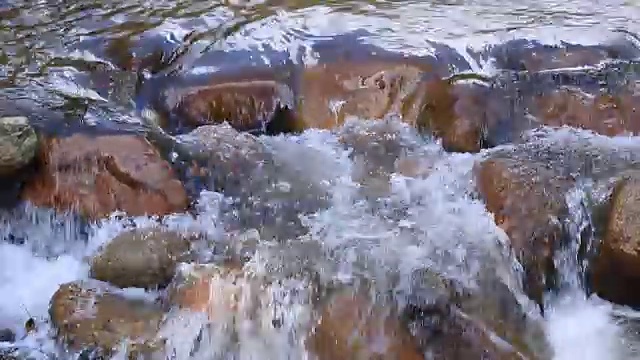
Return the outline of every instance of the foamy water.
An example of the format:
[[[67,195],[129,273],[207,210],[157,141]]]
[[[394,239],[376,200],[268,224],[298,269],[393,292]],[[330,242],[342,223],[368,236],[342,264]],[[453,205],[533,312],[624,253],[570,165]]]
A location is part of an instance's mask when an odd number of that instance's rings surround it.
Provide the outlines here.
[[[397,174],[393,175],[389,194],[382,197],[387,207],[376,214],[369,211],[370,206],[353,180],[354,161],[338,142],[335,134],[325,131],[308,131],[302,135],[265,139],[266,143],[283,154],[313,154],[314,162],[291,162],[315,172],[319,163],[332,188],[332,206],[307,218],[311,241],[317,245],[297,254],[294,248],[287,249],[294,257],[307,256],[315,266],[324,269],[325,278],[349,282],[364,274],[382,281],[378,286],[394,286],[401,290],[409,284],[403,282],[383,284],[391,272],[406,280],[412,271],[427,266],[473,285],[476,272],[487,267],[500,268],[506,278],[516,275],[517,265],[500,249],[507,237],[494,223],[481,201],[475,198],[470,168],[485,155],[451,154],[443,152],[439,144],[421,139],[412,130],[396,121],[385,125],[388,132],[396,134],[409,152],[414,152],[430,161],[428,175],[423,178],[410,178]],[[0,317],[9,323],[0,324],[12,328],[21,336],[23,323],[31,316],[37,318],[42,330],[20,341],[16,345],[52,350],[54,344],[47,338],[48,301],[60,284],[89,276],[86,258],[124,229],[128,221],[110,219],[88,233],[86,242],[69,243],[75,235],[68,231],[46,234],[52,223],[42,222],[26,226],[34,219],[28,219],[20,225],[31,229],[23,245],[0,243]],[[611,316],[612,306],[602,300],[587,299],[577,287],[569,287],[549,310],[545,329],[557,359],[628,359],[626,343],[636,340],[623,336],[624,330]],[[301,358],[308,355],[295,345],[304,337],[310,310],[299,290],[302,283],[292,280],[268,291],[260,304],[262,317],[249,319],[241,334],[239,348],[234,350],[239,359],[257,359],[269,354],[272,359]],[[180,359],[186,359],[203,320],[192,316],[177,316],[161,330]],[[196,220],[178,215],[164,222],[171,228],[196,228],[208,231],[213,236],[220,236],[217,202],[221,196],[206,192],[200,200],[201,214]],[[258,248],[252,267],[258,273],[283,264],[282,249],[266,244]],[[193,359],[228,347],[229,341],[223,328],[209,328],[208,346],[203,345]],[[371,130],[371,123],[347,126],[347,133]],[[285,326],[275,330],[270,324],[277,309]],[[62,249],[48,250],[43,244],[65,243]],[[150,226],[151,221],[139,217],[133,221],[139,226]],[[140,296],[141,290],[127,290],[128,296]],[[402,216],[393,215],[394,210],[403,209]],[[281,300],[276,302],[273,294],[280,294]],[[523,299],[516,284],[513,289]],[[55,253],[57,257],[47,258],[48,253]],[[615,146],[615,140],[609,140],[609,146]],[[558,139],[568,136],[559,132]],[[522,306],[532,306],[524,300]],[[298,298],[289,298],[296,292]]]
[[[298,136],[285,136],[263,139],[267,146],[289,167],[329,187],[331,198],[330,207],[303,218],[311,234],[285,250],[267,243],[258,247],[251,268],[264,275],[284,264],[295,266],[302,257],[316,270],[322,270],[323,281],[350,282],[360,276],[376,278],[381,289],[391,287],[401,294],[409,289],[408,279],[414,270],[427,266],[474,287],[477,273],[493,268],[531,313],[536,309],[521,293],[517,279],[519,267],[502,247],[508,240],[476,195],[471,168],[487,154],[447,154],[437,142],[419,137],[412,129],[393,121],[384,130],[396,135],[404,156],[421,158],[426,176],[414,178],[393,172],[388,189],[363,189],[352,176],[363,168],[363,158],[352,159],[340,143],[338,134],[327,131],[308,131]],[[318,5],[296,10],[284,7],[244,26],[223,40],[205,39],[193,45],[183,62],[195,74],[217,70],[200,50],[283,50],[291,61],[313,64],[318,56],[311,50],[314,43],[336,35],[365,30],[359,40],[390,50],[422,55],[437,52],[434,42],[446,42],[466,60],[473,72],[495,74],[491,60],[477,60],[472,53],[486,46],[524,37],[555,44],[565,41],[582,44],[599,44],[622,39],[637,46],[637,40],[611,30],[617,28],[640,32],[640,6],[619,0],[597,1],[503,1],[483,0],[462,2],[404,1],[397,4],[358,4],[353,11],[336,11],[333,7]],[[143,228],[154,222],[143,218],[119,220],[115,217],[91,228],[86,234],[77,232],[75,220],[26,206],[22,216],[3,215],[3,235],[19,236],[23,244],[0,243],[0,328],[11,327],[18,335],[16,346],[42,350],[32,355],[44,358],[46,352],[55,352],[47,324],[49,300],[60,284],[88,277],[87,259],[132,221]],[[304,359],[307,355],[299,345],[308,325],[310,308],[305,302],[304,283],[295,279],[270,288],[257,300],[262,314],[239,325],[240,347],[232,349],[223,329],[211,328],[199,352],[189,355],[204,319],[176,313],[161,331],[179,359],[203,359],[215,352],[238,354],[238,359]],[[586,298],[579,282],[575,248],[559,256],[565,287],[547,310],[545,330],[556,360],[633,359],[640,338],[623,319],[638,317],[632,310],[616,311],[612,305],[598,298]],[[538,146],[579,143],[593,152],[615,155],[601,161],[633,157],[640,146],[639,137],[606,138],[582,131],[545,129],[531,135],[531,142]],[[239,17],[235,10],[221,5],[196,18],[168,17],[149,32],[164,37],[167,43],[176,44],[192,30],[208,30],[231,24]],[[221,240],[220,194],[205,192],[200,197],[198,218],[176,215],[163,222],[168,228],[202,230]],[[53,71],[43,84],[48,90],[107,103],[107,99],[78,81],[80,74],[75,70]],[[120,13],[102,21],[117,25],[146,15],[150,9],[173,6],[171,1],[139,4],[130,14]],[[100,58],[97,54],[56,43],[54,54],[94,61]],[[98,25],[93,16],[73,23],[75,27],[62,35],[78,39]],[[131,116],[92,110],[87,121],[135,122]],[[566,198],[574,211],[576,228],[590,220],[582,218],[578,205],[582,196],[578,188]],[[40,331],[24,338],[23,323],[30,317],[36,318]],[[362,133],[373,125],[353,123],[342,129],[343,133]],[[368,190],[381,192],[374,213]],[[48,19],[49,13],[44,11],[29,18],[35,23]],[[275,330],[271,324],[275,312],[285,326]],[[133,297],[146,296],[140,289],[127,289],[126,294]],[[265,57],[242,61],[271,63],[272,59]],[[233,5],[249,7],[261,2],[237,2]],[[92,9],[96,17],[110,9]],[[246,307],[256,306],[247,299]]]

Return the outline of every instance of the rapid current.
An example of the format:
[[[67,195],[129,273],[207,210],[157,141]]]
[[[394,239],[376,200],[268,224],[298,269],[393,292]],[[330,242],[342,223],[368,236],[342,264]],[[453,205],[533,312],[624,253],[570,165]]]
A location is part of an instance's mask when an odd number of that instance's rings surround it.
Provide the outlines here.
[[[282,280],[266,290],[264,317],[281,317],[281,327],[265,325],[266,320],[256,320],[251,327],[238,330],[237,340],[230,339],[223,329],[214,329],[195,354],[184,347],[198,335],[198,325],[181,321],[163,325],[175,358],[302,359],[310,356],[301,344],[311,315],[306,282],[291,274],[315,271],[322,282],[353,282],[362,277],[375,280],[376,289],[393,289],[400,298],[411,286],[409,279],[418,268],[429,268],[474,287],[477,275],[487,268],[497,271],[533,318],[541,319],[554,360],[640,359],[639,313],[585,293],[577,246],[571,246],[556,255],[562,287],[547,303],[543,319],[537,306],[523,294],[519,281],[520,264],[503,249],[509,238],[496,224],[478,194],[472,171],[475,162],[513,145],[501,145],[475,153],[445,152],[439,139],[420,135],[414,128],[391,116],[383,120],[353,119],[335,130],[310,129],[295,135],[259,136],[261,140],[296,181],[316,183],[328,191],[328,207],[301,217],[308,233],[285,244],[264,241],[253,245],[251,267]],[[0,93],[3,109],[15,105],[75,103],[66,109],[71,120],[113,128],[144,122],[147,114],[135,92],[136,80],[125,71],[118,74],[113,53],[127,46],[143,54],[156,45],[187,50],[180,62],[182,72],[200,75],[236,66],[292,62],[314,64],[317,57],[312,45],[325,41],[354,41],[408,54],[437,54],[442,43],[455,50],[454,71],[494,76],[499,71],[490,57],[477,55],[484,49],[514,39],[535,39],[548,44],[572,43],[586,45],[618,41],[640,49],[640,42],[633,34],[640,31],[640,3],[633,0],[504,1],[498,0],[352,1],[207,1],[181,0],[135,1],[131,0],[53,1],[0,0]],[[49,300],[61,284],[89,277],[88,257],[132,224],[143,227],[155,220],[142,217],[128,218],[117,214],[90,226],[75,217],[24,203],[0,215],[0,327],[14,330],[17,340],[0,346],[27,349],[34,359],[46,359],[60,353],[49,327]],[[527,134],[529,141],[562,153],[566,144],[579,144],[590,152],[637,158],[640,151],[640,138],[627,136],[608,137],[581,130],[540,128]],[[229,215],[225,213],[225,196],[210,189],[199,194],[195,214],[174,214],[161,220],[170,228],[194,228],[222,240]],[[399,157],[418,158],[425,173],[415,177],[391,172],[385,191],[360,184],[354,175],[371,163],[392,164]],[[582,205],[589,182],[585,180],[566,195],[576,245],[591,220]],[[370,136],[370,149],[345,148],[340,140],[349,136]],[[126,288],[126,296],[153,299],[155,292]],[[96,63],[112,72],[111,82],[106,85],[95,70]],[[25,335],[24,322],[32,317],[38,325],[38,331]],[[110,38],[136,38],[135,42],[110,45]],[[73,107],[83,103],[86,111],[78,116]],[[48,116],[40,113],[38,119],[47,126]]]

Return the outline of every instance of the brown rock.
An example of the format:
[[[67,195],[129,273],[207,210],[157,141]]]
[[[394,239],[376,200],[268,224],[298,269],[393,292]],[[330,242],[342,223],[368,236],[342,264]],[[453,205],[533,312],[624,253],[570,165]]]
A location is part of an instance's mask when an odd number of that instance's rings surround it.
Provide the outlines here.
[[[160,309],[140,301],[129,300],[117,294],[107,284],[97,281],[79,281],[61,285],[57,292],[53,295],[50,306],[50,314],[53,324],[57,329],[59,338],[67,344],[72,350],[91,349],[97,349],[107,354],[113,353],[122,342],[129,343],[129,352],[135,353],[139,352],[144,353],[151,351],[157,346],[155,338],[164,314]]]
[[[606,232],[593,266],[592,273],[593,289],[602,297],[619,304],[634,306],[640,306],[640,292],[633,284],[640,280],[640,173],[632,172],[623,177],[617,184],[614,189],[611,200],[611,208]]]
[[[496,223],[502,228],[509,237],[511,246],[525,270],[525,290],[533,300],[542,305],[543,294],[547,289],[552,288],[555,271],[553,256],[561,244],[563,234],[560,220],[566,213],[565,193],[574,182],[571,178],[560,176],[544,164],[530,161],[496,157],[485,160],[474,169],[479,191],[486,203],[488,211],[494,214]]]
[[[294,96],[288,85],[282,82],[272,79],[244,79],[240,77],[236,79],[214,77],[212,85],[190,90],[182,99],[176,109],[176,113],[187,126],[194,127],[205,125],[219,124],[226,121],[236,129],[241,130],[259,129],[274,119],[275,114],[281,111],[292,111],[294,107]],[[289,110],[284,110],[285,106]]]
[[[27,184],[23,193],[23,198],[39,206],[48,206],[62,211],[75,210],[93,220],[104,217],[117,210],[123,211],[129,215],[162,215],[185,210],[188,204],[187,195],[181,183],[175,176],[168,163],[162,159],[157,151],[142,137],[135,135],[109,135],[93,137],[81,134],[76,134],[70,137],[46,140],[39,155],[40,169],[38,175]]]
[[[415,123],[418,113],[419,100],[421,100],[419,84],[423,75],[431,73],[431,66],[412,63],[400,60],[379,60],[373,59],[365,62],[349,61],[348,60],[314,66],[303,70],[301,90],[302,95],[300,115],[304,122],[304,128],[315,128],[330,129],[343,124],[347,117],[352,116],[368,119],[379,119],[391,113],[401,114],[406,122]]]
[[[427,128],[437,137],[442,139],[443,148],[449,151],[470,152],[478,152],[482,146],[482,129],[485,123],[482,98],[478,94],[473,92],[474,88],[466,85],[455,85],[446,80],[436,80],[427,83],[427,94],[422,107],[423,111],[418,124],[419,128]]]
[[[542,124],[550,126],[567,126],[589,130],[608,136],[640,133],[640,120],[636,114],[640,109],[640,96],[625,92],[615,95],[605,94],[589,95],[576,89],[564,88],[548,94],[538,96],[535,100],[533,113]]]
[[[105,281],[122,288],[130,287],[153,288],[164,287],[170,282],[175,273],[177,263],[190,260],[194,256],[191,252],[191,243],[197,239],[196,235],[188,235],[161,229],[139,229],[123,233],[111,240],[92,261],[90,272],[92,277],[98,280]]]
[[[241,297],[252,290],[256,290],[251,280],[240,267],[229,264],[229,266],[219,266],[211,264],[204,265],[196,264],[183,264],[175,280],[169,289],[167,299],[169,305],[196,312],[207,313],[211,321],[222,320],[222,317],[235,313],[238,309]]]
[[[388,312],[384,307],[372,305],[367,297],[347,293],[343,293],[335,296],[321,311],[319,321],[308,338],[307,347],[321,360],[346,359],[369,359],[420,360],[424,359],[411,335],[398,318]]]

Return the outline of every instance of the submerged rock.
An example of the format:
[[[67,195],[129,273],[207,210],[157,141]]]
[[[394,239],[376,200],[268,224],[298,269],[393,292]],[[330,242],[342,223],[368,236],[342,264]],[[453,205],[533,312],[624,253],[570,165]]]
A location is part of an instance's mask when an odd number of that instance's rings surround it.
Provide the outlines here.
[[[38,139],[37,135],[26,117],[0,117],[0,176],[5,176],[13,173],[28,165],[35,157],[38,147]]]
[[[94,281],[77,281],[61,285],[52,298],[50,306],[50,314],[52,322],[56,329],[58,338],[74,351],[87,350],[92,350],[107,356],[116,352],[121,344],[127,344],[127,354],[148,355],[157,349],[156,335],[164,314],[159,308],[142,301],[128,299],[117,293],[105,283]]]
[[[10,329],[0,329],[0,342],[14,342],[16,338],[16,334]]]
[[[92,260],[90,273],[93,278],[110,283],[122,288],[131,287],[138,287],[152,289],[166,286],[171,280],[175,274],[176,267],[179,262],[190,261],[196,256],[192,253],[192,242],[197,240],[197,234],[184,234],[173,231],[158,229],[136,229],[119,235],[109,242]]]
[[[640,279],[640,173],[636,171],[625,175],[617,182],[611,197],[611,208],[604,238],[601,242],[598,254],[593,261],[591,272],[593,290],[600,296],[615,303],[636,307],[640,307],[640,292],[632,284]]]
[[[130,134],[94,136],[76,134],[69,137],[46,139],[38,156],[39,167],[37,175],[27,183],[23,193],[23,198],[39,206],[52,207],[60,211],[73,210],[92,220],[97,220],[119,210],[133,216],[140,215],[160,215],[184,211],[188,205],[188,200],[185,190],[167,162],[163,160],[153,146],[141,136]]]

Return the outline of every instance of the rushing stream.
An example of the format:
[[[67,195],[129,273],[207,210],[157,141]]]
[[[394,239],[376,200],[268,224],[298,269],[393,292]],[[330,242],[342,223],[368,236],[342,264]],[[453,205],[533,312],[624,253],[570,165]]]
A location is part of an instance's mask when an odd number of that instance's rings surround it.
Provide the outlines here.
[[[541,128],[524,132],[527,144],[501,142],[475,153],[445,151],[440,138],[425,136],[393,115],[381,120],[353,119],[331,130],[309,129],[297,134],[259,135],[258,139],[275,169],[249,164],[259,170],[223,175],[237,180],[237,188],[194,187],[195,211],[162,217],[163,227],[203,232],[217,244],[201,250],[201,257],[217,257],[218,244],[228,244],[228,233],[244,232],[244,240],[232,239],[231,250],[247,258],[246,268],[267,279],[264,288],[256,291],[251,283],[232,282],[251,293],[238,301],[238,319],[222,308],[214,326],[198,315],[184,315],[174,308],[159,332],[167,339],[166,353],[176,359],[312,359],[304,343],[314,318],[315,287],[331,287],[338,283],[366,287],[389,309],[412,303],[420,289],[414,278],[424,269],[460,283],[464,289],[484,288],[486,278],[499,279],[533,323],[541,322],[552,360],[640,359],[640,313],[586,292],[584,252],[598,251],[593,245],[601,232],[588,203],[606,200],[612,187],[600,181],[621,164],[640,164],[640,138],[633,136],[603,136],[586,130]],[[166,87],[170,73],[193,79],[249,66],[314,65],[337,48],[376,46],[392,52],[438,57],[449,64],[451,73],[472,72],[483,76],[509,78],[500,67],[499,54],[486,50],[514,39],[536,39],[549,44],[616,45],[622,58],[640,55],[640,3],[631,0],[509,1],[488,0],[370,1],[199,1],[191,0],[133,1],[129,0],[49,1],[0,0],[0,115],[26,114],[38,129],[62,133],[84,126],[105,133],[123,128],[135,128],[153,119],[157,88]],[[146,227],[157,223],[156,219],[115,214],[94,224],[70,214],[23,202],[0,212],[0,329],[10,329],[16,338],[0,343],[0,349],[21,349],[20,358],[73,358],[54,338],[49,311],[51,298],[63,283],[90,278],[89,260],[104,245],[133,226]],[[473,166],[488,157],[529,146],[527,152],[569,173],[588,174],[566,192],[568,246],[554,254],[559,278],[556,291],[545,294],[544,315],[535,301],[527,297],[521,283],[522,266],[507,249],[509,239],[479,194]],[[152,303],[163,291],[128,288],[120,291],[127,297]],[[291,209],[277,196],[292,196],[299,200]],[[23,324],[32,317],[38,329],[27,333]],[[413,164],[407,173],[398,165],[405,160]],[[232,200],[250,203],[245,210]],[[266,186],[269,175],[277,191]],[[195,139],[178,135],[187,144]]]

